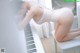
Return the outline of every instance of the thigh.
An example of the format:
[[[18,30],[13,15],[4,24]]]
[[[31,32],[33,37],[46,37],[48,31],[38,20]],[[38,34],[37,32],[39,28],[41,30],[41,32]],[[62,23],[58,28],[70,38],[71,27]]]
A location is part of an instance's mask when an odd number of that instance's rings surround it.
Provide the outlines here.
[[[56,22],[54,28],[55,26],[55,32],[56,32],[60,25],[61,24],[57,22],[57,24]]]
[[[66,36],[67,36],[68,32],[69,33],[71,26],[71,24],[66,24],[68,25],[61,24],[60,26],[59,24],[55,34],[56,40],[60,41],[61,40]]]

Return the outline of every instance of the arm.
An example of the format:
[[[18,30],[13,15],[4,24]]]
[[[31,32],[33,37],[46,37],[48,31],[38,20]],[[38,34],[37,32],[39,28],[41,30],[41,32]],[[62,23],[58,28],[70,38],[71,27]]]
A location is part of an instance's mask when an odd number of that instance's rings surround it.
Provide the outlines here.
[[[21,9],[18,14],[17,17],[18,21],[20,21],[25,17],[27,10],[27,8],[26,3],[23,3],[21,7]]]
[[[34,15],[34,13],[31,9],[26,15],[24,19],[21,21],[19,25],[20,29],[22,29],[26,27],[29,22],[33,17]]]

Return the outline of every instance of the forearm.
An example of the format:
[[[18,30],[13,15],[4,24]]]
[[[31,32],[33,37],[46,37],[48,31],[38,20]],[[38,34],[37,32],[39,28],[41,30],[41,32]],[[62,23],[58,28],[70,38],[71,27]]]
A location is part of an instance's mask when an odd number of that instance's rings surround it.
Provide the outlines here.
[[[23,3],[21,7],[21,10],[19,11],[17,16],[18,16],[19,21],[20,21],[25,17],[28,10],[26,6],[26,3]]]
[[[27,9],[21,9],[19,13],[19,15],[23,16],[26,15]]]
[[[31,19],[32,18],[28,16],[24,16],[26,17],[19,23],[19,29],[24,29],[28,24]]]
[[[26,10],[21,9],[17,15],[15,17],[17,26],[20,27],[19,24],[25,17],[26,15]]]
[[[22,20],[25,16],[27,12],[27,10],[25,9],[21,9],[18,14],[17,17],[18,15],[19,20]]]

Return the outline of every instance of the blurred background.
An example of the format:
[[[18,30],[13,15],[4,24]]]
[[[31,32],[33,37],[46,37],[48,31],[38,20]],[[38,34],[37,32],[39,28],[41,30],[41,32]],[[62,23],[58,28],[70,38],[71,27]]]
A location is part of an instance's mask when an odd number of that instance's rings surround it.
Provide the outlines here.
[[[52,33],[50,32],[54,31],[54,23],[50,22],[47,23],[47,22],[40,25],[35,23],[34,19],[33,21],[32,19],[28,25],[24,30],[18,30],[18,28],[16,22],[16,17],[15,17],[19,11],[23,2],[27,1],[25,0],[0,0],[0,53],[80,53],[80,50],[78,50],[80,45],[80,44],[76,43],[73,45],[74,46],[74,47],[69,47],[71,48],[64,50],[66,49],[61,49],[56,42],[56,40],[54,38]],[[80,26],[79,21],[80,23],[80,17],[79,19],[80,15],[79,16],[80,12],[80,3],[78,2],[65,2],[62,0],[34,0],[36,1],[40,4],[47,7],[48,8],[52,10],[57,9],[64,7],[68,7],[72,9],[74,16],[75,19],[73,24],[72,28],[79,28]],[[72,43],[75,43],[73,42],[69,42],[71,43],[66,43],[67,44],[68,44],[72,45]],[[65,44],[65,42],[64,45],[62,46],[60,47],[66,47],[64,46]],[[65,46],[67,47],[69,46],[67,45]],[[67,51],[69,52],[64,52]],[[75,46],[74,45],[77,45]]]

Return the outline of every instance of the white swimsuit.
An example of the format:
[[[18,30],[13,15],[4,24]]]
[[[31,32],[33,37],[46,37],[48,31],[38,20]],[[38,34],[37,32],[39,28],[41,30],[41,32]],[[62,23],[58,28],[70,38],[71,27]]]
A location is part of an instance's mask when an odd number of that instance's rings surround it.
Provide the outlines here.
[[[43,10],[43,14],[41,18],[41,19],[36,23],[41,24],[45,22],[55,22],[59,21],[60,17],[60,16],[64,16],[69,12],[70,9],[66,7],[63,8],[54,10],[52,10],[45,8]],[[63,15],[64,13],[65,15]],[[65,13],[66,13],[66,14],[65,14]]]
[[[58,18],[54,16],[54,12],[53,14],[54,10],[52,10],[44,8],[43,10],[43,14],[41,18],[41,19],[36,23],[41,24],[45,22],[52,22],[50,21],[54,22],[57,22],[58,20]]]

